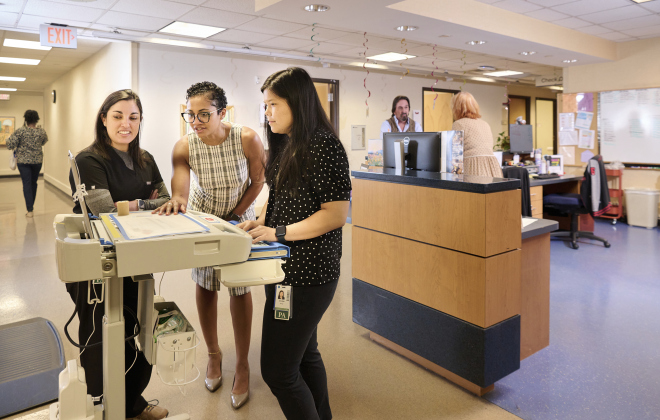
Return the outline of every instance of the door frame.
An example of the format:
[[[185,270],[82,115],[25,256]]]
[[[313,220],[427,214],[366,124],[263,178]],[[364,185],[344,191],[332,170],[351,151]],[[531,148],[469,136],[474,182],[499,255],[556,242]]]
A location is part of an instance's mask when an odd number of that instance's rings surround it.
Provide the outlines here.
[[[536,97],[534,101],[549,101],[553,102],[553,154],[557,154],[558,146],[557,141],[558,143],[557,134],[557,100],[550,98],[542,98]],[[535,102],[535,110],[538,114],[538,109]],[[535,117],[536,121],[539,119]],[[542,153],[543,155],[543,150]]]
[[[531,96],[509,95],[508,94],[508,98],[521,99],[525,100],[525,106],[527,117],[527,124],[531,123]],[[510,117],[510,103],[507,109],[507,120],[506,131],[507,135],[510,135],[509,131]]]
[[[312,81],[316,83],[324,83],[328,84],[333,85],[333,100],[330,108],[331,110],[330,121],[334,128],[336,133],[339,133],[339,81],[335,79],[312,78]]]
[[[438,89],[434,88],[432,89],[428,87],[423,87],[422,90],[422,105],[421,107],[422,129],[425,130],[424,127],[424,93],[428,91],[431,92],[451,93],[454,95],[460,92],[460,90],[445,89],[439,88]],[[453,121],[453,116],[452,119]]]

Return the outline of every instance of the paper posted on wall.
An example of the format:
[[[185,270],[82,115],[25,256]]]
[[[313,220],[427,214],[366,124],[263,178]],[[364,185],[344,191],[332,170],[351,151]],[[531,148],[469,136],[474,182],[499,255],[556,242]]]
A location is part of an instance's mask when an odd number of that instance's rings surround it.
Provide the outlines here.
[[[463,168],[464,134],[462,130],[441,131],[441,172],[459,174],[463,174]]]

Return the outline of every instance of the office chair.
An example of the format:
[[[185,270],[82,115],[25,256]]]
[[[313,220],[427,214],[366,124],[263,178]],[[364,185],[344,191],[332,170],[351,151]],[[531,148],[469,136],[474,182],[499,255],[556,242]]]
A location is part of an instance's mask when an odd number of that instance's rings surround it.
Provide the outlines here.
[[[557,237],[563,240],[570,240],[572,249],[579,249],[577,238],[584,238],[601,241],[607,249],[611,245],[606,239],[596,236],[592,232],[578,231],[578,220],[580,214],[591,214],[596,217],[607,211],[611,206],[605,171],[601,156],[598,155],[589,160],[580,189],[580,194],[571,193],[551,194],[544,197],[544,212],[554,216],[571,216],[570,231],[555,232],[551,233],[551,237]]]
[[[518,179],[521,181],[521,215],[525,217],[530,217],[532,216],[530,192],[529,173],[525,168],[514,166],[510,166],[503,168],[503,178]]]

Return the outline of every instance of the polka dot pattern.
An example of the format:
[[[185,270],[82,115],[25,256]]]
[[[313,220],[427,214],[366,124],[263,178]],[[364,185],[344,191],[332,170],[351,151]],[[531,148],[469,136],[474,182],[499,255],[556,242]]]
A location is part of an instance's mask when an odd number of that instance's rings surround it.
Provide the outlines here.
[[[351,184],[348,160],[346,152],[338,138],[332,134],[323,130],[318,130],[310,141],[308,161],[308,172],[295,197],[280,193],[276,194],[273,188],[270,189],[266,217],[266,225],[270,227],[285,226],[305,220],[321,209],[321,204],[329,202],[350,200]],[[283,266],[286,275],[282,285],[302,286],[319,285],[338,280],[340,272],[340,261],[342,254],[342,229],[338,228],[317,237],[305,240],[288,242],[291,249],[290,257]]]

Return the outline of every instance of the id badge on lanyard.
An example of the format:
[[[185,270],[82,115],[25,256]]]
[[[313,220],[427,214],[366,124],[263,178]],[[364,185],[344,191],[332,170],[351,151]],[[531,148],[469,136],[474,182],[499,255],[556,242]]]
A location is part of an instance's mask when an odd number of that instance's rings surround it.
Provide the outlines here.
[[[288,320],[292,318],[292,307],[291,303],[292,297],[292,286],[285,286],[277,284],[275,292],[275,300],[274,305],[275,319],[282,320]]]

